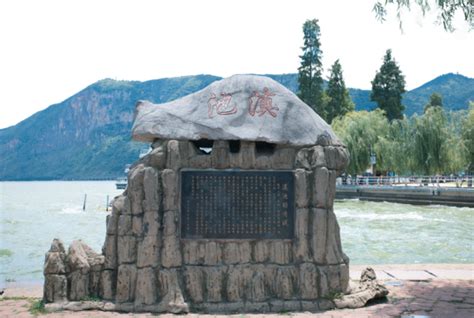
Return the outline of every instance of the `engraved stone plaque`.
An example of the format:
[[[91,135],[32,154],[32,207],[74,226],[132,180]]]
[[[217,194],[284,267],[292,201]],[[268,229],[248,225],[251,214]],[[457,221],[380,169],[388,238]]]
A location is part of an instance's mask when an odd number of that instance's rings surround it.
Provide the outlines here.
[[[251,171],[229,170],[182,170],[181,175],[181,238],[252,239],[286,239],[293,238],[294,232],[294,182],[293,171]]]

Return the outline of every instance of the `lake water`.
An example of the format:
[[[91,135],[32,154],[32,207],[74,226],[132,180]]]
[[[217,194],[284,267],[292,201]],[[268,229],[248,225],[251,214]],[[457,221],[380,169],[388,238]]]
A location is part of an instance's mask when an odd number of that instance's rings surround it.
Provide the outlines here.
[[[54,238],[61,238],[67,246],[76,239],[82,239],[96,251],[100,252],[105,236],[106,201],[107,195],[111,198],[121,193],[112,181],[102,181],[66,182],[51,181],[47,182],[0,182],[0,287],[7,281],[16,281],[41,280],[44,256]],[[474,263],[474,209],[437,206],[415,206],[402,204],[366,202],[351,200],[335,202],[335,210],[340,226],[344,252],[350,257],[352,264],[435,263]],[[86,211],[82,210],[85,193],[87,194]]]

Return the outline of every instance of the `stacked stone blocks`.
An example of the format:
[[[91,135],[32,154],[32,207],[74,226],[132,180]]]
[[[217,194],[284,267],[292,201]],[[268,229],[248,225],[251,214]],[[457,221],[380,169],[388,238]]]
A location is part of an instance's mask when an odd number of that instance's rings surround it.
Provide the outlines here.
[[[130,170],[127,190],[114,200],[111,214],[107,219],[107,230],[102,255],[93,254],[82,242],[74,242],[66,255],[61,244],[55,241],[46,258],[45,271],[45,300],[49,302],[73,301],[96,295],[114,303],[114,310],[182,313],[190,311],[217,312],[245,312],[316,311],[332,308],[335,304],[328,299],[334,294],[347,292],[349,278],[348,259],[342,251],[338,224],[333,209],[336,177],[348,163],[348,151],[342,146],[333,146],[328,138],[321,134],[317,145],[311,147],[276,145],[273,152],[259,153],[255,142],[241,140],[239,152],[230,152],[228,141],[215,141],[210,155],[203,154],[192,141],[162,140],[153,142],[153,151],[135,164]],[[295,239],[180,239],[180,170],[185,168],[203,169],[293,170],[295,181]]]

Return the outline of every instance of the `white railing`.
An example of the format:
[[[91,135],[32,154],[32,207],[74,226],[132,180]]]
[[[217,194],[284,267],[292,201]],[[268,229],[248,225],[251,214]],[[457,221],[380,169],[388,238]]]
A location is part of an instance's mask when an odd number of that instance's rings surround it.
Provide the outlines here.
[[[336,183],[338,186],[342,186],[346,185],[351,186],[418,186],[441,187],[468,188],[474,188],[474,175],[456,176],[363,176],[359,175],[357,176],[346,176],[337,178]]]

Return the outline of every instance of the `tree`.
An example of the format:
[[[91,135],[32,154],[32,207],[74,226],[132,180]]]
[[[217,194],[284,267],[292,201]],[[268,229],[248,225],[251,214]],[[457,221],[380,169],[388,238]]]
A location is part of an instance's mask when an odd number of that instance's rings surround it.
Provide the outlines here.
[[[326,108],[326,120],[330,125],[334,118],[341,116],[347,113],[354,110],[354,104],[351,99],[345,85],[345,84],[341,65],[337,59],[332,66],[330,72],[331,72],[326,93],[328,97],[328,102]]]
[[[381,69],[377,72],[372,84],[371,100],[376,102],[379,108],[385,111],[387,118],[391,121],[394,119],[402,119],[404,107],[401,103],[402,99],[402,95],[405,91],[405,81],[404,76],[396,62],[392,57],[392,53],[390,49],[386,51]]]
[[[424,106],[424,111],[425,113],[427,109],[431,107],[443,107],[442,96],[441,94],[435,92],[430,96],[430,100],[428,104]]]
[[[468,115],[464,121],[462,127],[462,134],[461,134],[464,146],[465,146],[465,156],[467,163],[466,172],[472,176],[474,173],[474,102],[470,102],[470,107]]]
[[[383,171],[392,171],[398,174],[410,174],[412,171],[412,146],[410,132],[411,134],[411,120],[407,119],[395,120],[388,125],[388,130],[386,135],[379,136],[378,140],[374,148],[377,155],[377,168]]]
[[[362,173],[369,167],[371,151],[375,149],[380,138],[387,135],[388,127],[388,122],[384,115],[383,111],[377,109],[370,112],[366,111],[350,112],[344,116],[335,118],[332,125],[333,128],[338,137],[340,137],[346,146],[350,154],[350,162],[347,171],[351,174],[358,174]],[[383,158],[377,154],[377,166]]]
[[[323,90],[322,67],[322,54],[320,40],[320,30],[317,19],[308,20],[303,24],[304,46],[302,47],[303,53],[300,57],[301,61],[301,65],[298,69],[298,76],[299,90],[298,94],[299,98],[307,104],[323,118],[326,118],[325,110],[323,107]]]
[[[452,21],[457,11],[462,11],[465,20],[471,29],[474,29],[474,17],[473,0],[438,0],[434,1],[434,5],[429,3],[433,1],[425,0],[385,0],[383,5],[381,1],[377,1],[374,5],[373,10],[380,21],[384,21],[387,14],[386,6],[394,4],[397,4],[397,16],[401,26],[402,25],[401,18],[401,10],[404,8],[410,9],[413,3],[421,8],[423,14],[435,7],[437,7],[439,11],[439,18],[442,22],[443,26],[446,31],[454,31]]]
[[[400,175],[413,174],[450,174],[464,171],[468,174],[474,174],[474,103],[471,103],[470,109],[447,113],[440,107],[429,107],[423,115],[393,121],[389,123],[384,114],[380,109],[370,112],[365,111],[355,112],[350,112],[343,116],[335,118],[332,124],[333,129],[346,145],[351,156],[350,166],[346,169],[351,174],[363,172],[369,165],[370,153],[374,150],[377,160],[377,170],[384,171],[393,171]]]
[[[448,135],[446,124],[446,117],[443,109],[439,107],[429,107],[421,117],[415,118],[415,122],[413,132],[413,143],[414,141],[413,154],[414,166],[415,170],[427,174],[436,174],[444,172],[448,159],[447,143]]]
[[[446,150],[448,158],[445,166],[444,173],[447,174],[455,173],[456,174],[462,171],[467,171],[469,165],[468,154],[468,150],[467,148],[468,144],[467,140],[463,138],[463,132],[467,127],[466,125],[469,118],[468,110],[458,110],[460,111],[450,112],[447,115],[447,133]],[[471,125],[474,125],[474,115],[472,119]],[[474,149],[473,154],[474,156]]]

